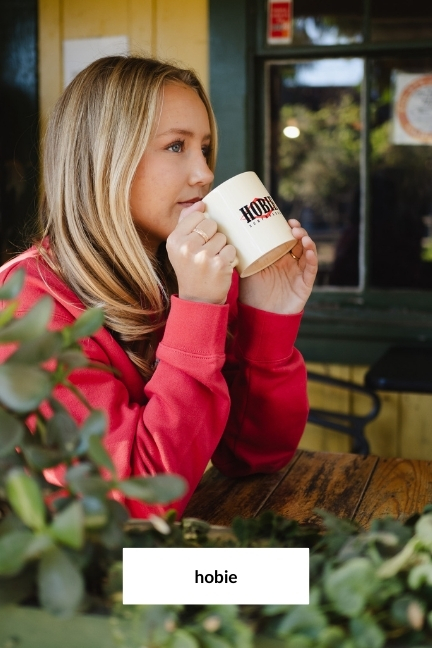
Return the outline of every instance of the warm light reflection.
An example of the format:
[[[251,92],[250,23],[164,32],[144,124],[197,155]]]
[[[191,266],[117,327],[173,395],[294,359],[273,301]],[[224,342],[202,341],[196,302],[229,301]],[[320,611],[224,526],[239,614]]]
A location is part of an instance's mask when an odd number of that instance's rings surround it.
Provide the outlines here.
[[[288,126],[283,129],[283,134],[288,138],[296,138],[300,135],[300,131],[298,127],[296,126]]]

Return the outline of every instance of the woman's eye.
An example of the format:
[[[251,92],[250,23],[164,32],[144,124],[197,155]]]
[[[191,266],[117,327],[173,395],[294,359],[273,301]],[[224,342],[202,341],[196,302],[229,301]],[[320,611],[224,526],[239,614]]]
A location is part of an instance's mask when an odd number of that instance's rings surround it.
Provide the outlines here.
[[[173,151],[171,152],[179,153],[182,151],[183,145],[185,143],[178,141],[180,142],[175,142],[168,147],[168,150]]]
[[[210,146],[203,146],[202,149],[203,156],[207,159],[209,158],[211,150]]]

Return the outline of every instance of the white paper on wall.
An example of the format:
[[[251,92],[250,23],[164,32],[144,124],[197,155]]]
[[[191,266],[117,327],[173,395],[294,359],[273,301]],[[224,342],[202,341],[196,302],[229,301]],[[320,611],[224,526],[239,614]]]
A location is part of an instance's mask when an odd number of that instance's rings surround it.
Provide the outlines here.
[[[65,88],[81,70],[94,61],[104,56],[124,54],[129,54],[129,38],[125,35],[114,36],[93,38],[71,39],[63,41],[63,78]]]
[[[395,96],[394,94],[392,140],[393,144],[418,145],[432,145],[432,73],[415,74],[395,71],[394,78]]]

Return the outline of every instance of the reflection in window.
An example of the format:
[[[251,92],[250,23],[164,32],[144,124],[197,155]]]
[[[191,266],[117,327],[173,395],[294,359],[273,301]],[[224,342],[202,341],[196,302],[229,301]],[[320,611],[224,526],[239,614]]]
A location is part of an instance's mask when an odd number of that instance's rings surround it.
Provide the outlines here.
[[[308,44],[319,45],[330,45],[362,42],[362,11],[363,5],[360,0],[353,0],[349,3],[338,0],[328,0],[324,3],[320,0],[294,0],[294,45],[304,45]]]
[[[306,63],[274,64],[270,66],[271,102],[271,160],[270,179],[271,191],[286,217],[298,218],[317,243],[320,262],[318,285],[359,286],[359,276],[360,174],[359,170],[361,121],[360,110],[360,87],[363,76],[363,63],[361,59],[325,59]]]
[[[372,61],[371,111],[371,286],[376,287],[432,289],[432,141],[428,136],[406,143],[393,143],[405,140],[395,137],[394,120],[394,88],[397,75],[402,73],[424,74],[427,79],[432,72],[432,59],[417,59],[397,58]],[[424,102],[418,105],[419,110],[423,109],[419,126],[432,132],[432,87],[421,97]]]

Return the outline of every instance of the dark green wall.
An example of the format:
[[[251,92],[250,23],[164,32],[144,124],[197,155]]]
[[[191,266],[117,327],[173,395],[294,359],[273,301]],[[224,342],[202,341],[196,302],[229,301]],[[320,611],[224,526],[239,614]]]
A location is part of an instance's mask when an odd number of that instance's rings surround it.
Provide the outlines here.
[[[248,115],[247,104],[248,100],[247,87],[248,70],[247,41],[247,25],[246,16],[248,5],[246,0],[210,0],[210,93],[219,129],[219,152],[215,183],[216,185],[234,175],[249,170],[247,133]]]

